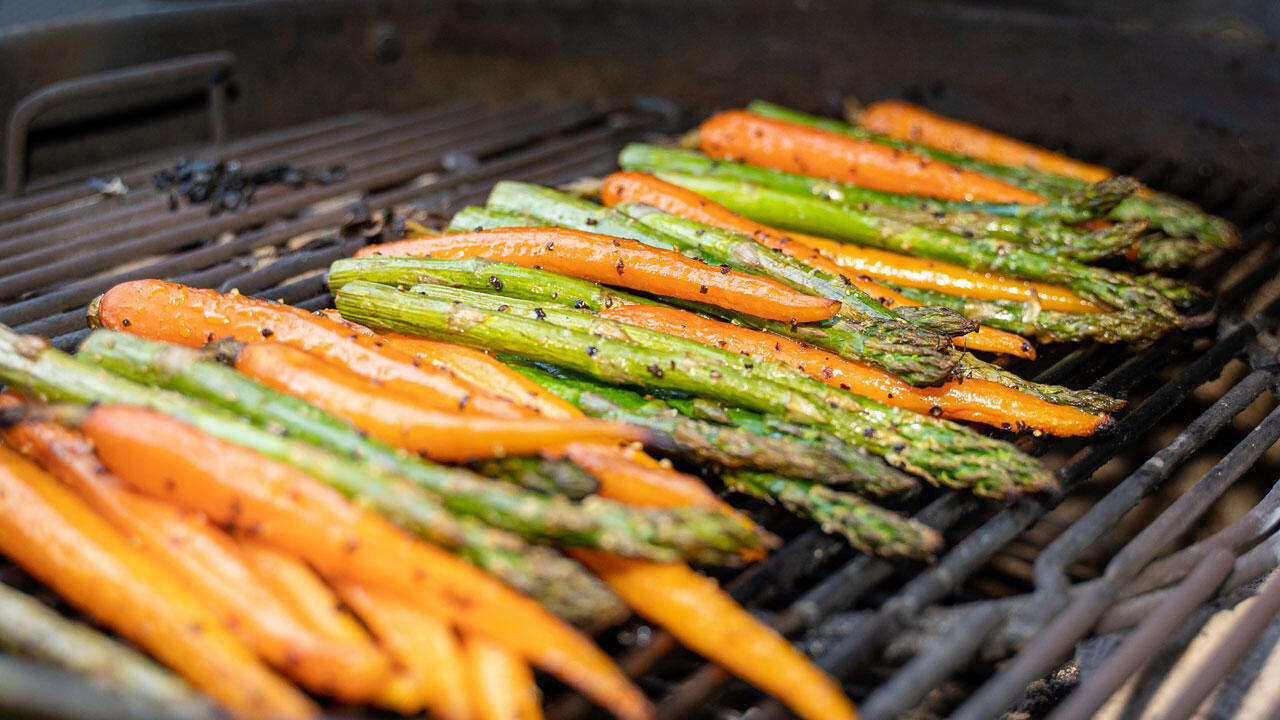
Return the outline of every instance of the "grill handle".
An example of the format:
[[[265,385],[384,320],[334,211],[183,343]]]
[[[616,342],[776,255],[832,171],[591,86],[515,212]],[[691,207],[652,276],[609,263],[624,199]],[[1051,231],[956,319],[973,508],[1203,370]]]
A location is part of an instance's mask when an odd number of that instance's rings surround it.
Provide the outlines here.
[[[235,62],[234,54],[224,51],[216,51],[123,68],[55,83],[31,93],[16,104],[8,118],[4,167],[4,193],[9,200],[22,195],[26,167],[28,130],[33,119],[50,108],[70,101],[115,93],[136,88],[161,84],[193,77],[205,77],[211,137],[215,144],[223,142],[227,134],[226,108],[227,102],[227,78]]]

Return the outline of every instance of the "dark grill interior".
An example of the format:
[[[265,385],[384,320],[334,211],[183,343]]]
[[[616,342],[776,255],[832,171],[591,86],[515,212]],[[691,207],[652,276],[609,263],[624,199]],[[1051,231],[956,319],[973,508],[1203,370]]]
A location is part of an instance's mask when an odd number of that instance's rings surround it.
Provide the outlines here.
[[[1280,563],[1280,490],[1274,489],[1278,460],[1268,452],[1280,435],[1280,414],[1273,397],[1280,374],[1274,330],[1280,317],[1280,212],[1269,178],[1249,174],[1258,157],[1225,167],[1137,154],[1133,148],[1158,145],[1158,137],[1115,147],[1115,135],[1046,122],[1031,139],[1138,177],[1156,188],[1181,194],[1241,225],[1246,248],[1195,267],[1189,278],[1217,291],[1218,320],[1206,327],[1175,333],[1142,350],[1113,346],[1043,346],[1040,359],[1015,368],[1026,377],[1119,395],[1132,401],[1112,435],[1092,441],[1018,440],[1057,470],[1063,493],[1000,506],[952,493],[925,494],[907,507],[946,534],[948,550],[933,564],[892,563],[852,553],[843,541],[768,506],[752,506],[765,524],[789,539],[766,562],[722,579],[738,600],[761,613],[843,681],[866,718],[992,718],[1017,705],[1014,717],[1092,718],[1125,681],[1156,655],[1179,656],[1183,646],[1165,644],[1205,604],[1228,604],[1256,592],[1257,600],[1214,638],[1187,681],[1132,692],[1132,717],[1154,696],[1185,718],[1230,673],[1251,673],[1244,652],[1280,611],[1280,582],[1258,583]],[[72,171],[35,176],[21,197],[0,202],[0,322],[71,348],[84,336],[84,304],[117,281],[154,276],[317,308],[329,303],[321,271],[367,242],[392,238],[405,217],[435,221],[483,198],[494,181],[510,178],[553,184],[612,170],[616,152],[626,141],[683,130],[715,96],[681,107],[654,98],[617,104],[532,100],[495,105],[458,92],[465,99],[402,113],[351,112],[212,145],[168,148]],[[633,622],[599,639],[659,702],[663,718],[783,717],[782,707],[674,645],[665,633]],[[167,194],[151,187],[150,177],[183,157],[236,160],[251,168],[278,162],[320,168],[342,165],[346,176],[329,185],[265,187],[247,210],[210,215],[205,205],[171,205]],[[86,718],[96,698],[50,691],[66,679],[39,675],[19,692],[0,683],[0,704]],[[590,714],[584,702],[552,693],[550,717],[566,719]],[[945,111],[965,102],[924,84],[915,94]],[[130,190],[121,196],[100,193],[89,181],[119,178]],[[816,106],[833,99],[815,96],[800,104]]]

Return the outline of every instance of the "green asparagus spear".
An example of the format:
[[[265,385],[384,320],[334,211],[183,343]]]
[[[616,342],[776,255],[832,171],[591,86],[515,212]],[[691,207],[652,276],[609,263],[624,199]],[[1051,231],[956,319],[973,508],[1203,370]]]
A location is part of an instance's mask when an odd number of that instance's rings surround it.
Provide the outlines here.
[[[647,205],[626,203],[615,206],[618,210],[674,238],[712,264],[727,264],[741,270],[769,277],[791,287],[841,301],[840,316],[855,323],[877,320],[902,320],[900,312],[890,310],[856,287],[844,275],[833,275],[810,266],[801,260],[771,250],[748,236],[667,213]],[[920,305],[930,312],[928,326],[945,329],[947,338],[974,332],[976,325],[948,309]],[[906,335],[902,341],[944,351],[950,347],[945,337],[914,336]]]
[[[845,357],[861,358],[866,352],[867,336],[861,326],[839,317],[820,324],[792,324],[773,321],[715,306],[666,298],[666,303],[687,308],[703,314],[726,318],[744,326],[765,330],[810,343]],[[412,279],[418,271],[406,267],[395,270],[364,271],[355,265],[342,265],[343,273],[331,273],[330,284],[347,282],[351,279],[360,279],[401,286]],[[551,297],[549,289],[556,286],[551,277],[563,277],[544,271],[532,271],[538,273],[539,282],[513,285],[515,277],[511,275],[501,291],[504,296],[543,300],[559,304],[559,299]],[[466,227],[493,227],[526,226],[544,221],[529,216],[518,216],[480,208],[469,209]],[[942,326],[951,321],[951,316],[943,317],[934,312],[936,306],[923,305],[918,307],[897,309],[897,314],[921,326],[933,324]],[[587,309],[598,310],[609,307],[610,298],[619,293],[602,288],[593,299],[583,289],[575,294],[585,299]],[[893,352],[910,353],[912,347],[888,347]],[[492,288],[477,287],[475,283],[457,282],[460,286],[483,290]],[[633,301],[659,304],[654,301],[629,296]],[[354,262],[342,260],[335,262],[335,269],[341,263]]]
[[[1177,327],[1179,319],[1177,311],[1161,294],[1126,275],[1091,266],[1042,256],[1014,244],[989,238],[968,238],[946,232],[899,223],[812,197],[804,197],[746,184],[720,190],[701,188],[704,194],[736,211],[761,222],[878,248],[956,264],[973,270],[988,270],[1026,279],[1065,285],[1083,297],[1113,308],[1143,308],[1165,319],[1169,328]]]
[[[646,227],[626,215],[581,198],[549,188],[533,184],[513,181],[503,181],[496,184],[490,193],[487,202],[488,209],[519,216],[532,216],[544,221],[548,224],[631,239],[656,247],[673,250],[675,244],[661,233]]]
[[[619,305],[642,304],[658,304],[651,300],[595,283],[544,270],[480,258],[448,259],[370,256],[365,258],[345,258],[332,262],[328,275],[329,289],[335,292],[352,280],[362,280],[390,285],[405,289],[417,284],[438,284],[497,293],[520,299],[541,300],[596,311]]]
[[[857,358],[878,366],[914,384],[930,385],[942,382],[954,367],[954,361],[945,350],[950,346],[943,337],[902,322],[892,313],[851,285],[827,283],[825,289],[845,300],[842,311],[849,332],[856,334],[860,342],[848,351],[857,353]],[[579,230],[588,230],[598,226],[584,225],[587,214],[598,219],[612,213],[616,225],[622,225],[621,217],[630,222],[628,237],[643,238],[645,230],[660,243],[701,254],[704,249],[684,236],[678,237],[629,217],[617,209],[610,209],[536,185],[508,182],[500,185],[490,196],[490,205],[501,211],[519,211]],[[745,240],[733,252],[715,256],[715,261],[757,274],[781,273],[794,282],[807,277],[804,264],[770,252],[754,241]],[[792,285],[811,292],[812,282]],[[936,311],[932,317],[940,323],[944,320]],[[736,240],[736,234],[722,236]]]
[[[681,338],[596,319],[578,311],[533,306],[536,319],[522,316],[515,306],[523,301],[507,301],[510,312],[483,309],[469,303],[440,299],[447,297],[487,301],[481,294],[437,286],[418,286],[435,297],[398,291],[387,286],[359,281],[347,284],[335,298],[342,315],[361,324],[446,339],[573,370],[610,383],[649,386],[688,393],[822,427],[884,458],[887,463],[935,482],[1000,497],[1052,486],[1053,478],[1034,461],[1005,443],[973,433],[955,424],[895,408],[830,387],[778,362],[762,362],[704,345],[697,351],[681,349],[697,344]],[[592,333],[571,329],[547,322],[553,318],[572,322],[575,314],[595,323]],[[661,349],[643,346],[633,340],[640,337],[668,344]],[[489,298],[487,302],[504,302],[504,298]]]
[[[854,206],[878,213],[894,209],[925,212],[933,215],[955,213],[980,213],[988,216],[1008,218],[1027,224],[1076,224],[1096,218],[1134,191],[1131,180],[1111,181],[1090,187],[1092,191],[1065,198],[1054,198],[1043,204],[1033,205],[947,201],[873,190],[834,181],[728,161],[716,160],[695,151],[636,143],[625,147],[619,157],[619,165],[625,169],[644,171],[664,176],[698,176],[729,181],[740,181],[802,195],[811,195]]]
[[[604,385],[582,378],[552,373],[525,363],[508,363],[511,367],[577,407],[588,415],[644,425],[654,430],[660,439],[657,448],[668,454],[677,454],[697,462],[714,464],[723,468],[760,470],[779,473],[819,483],[876,489],[889,488],[907,489],[915,485],[911,477],[886,465],[858,447],[840,455],[826,453],[821,446],[794,438],[764,436],[685,417],[663,400],[647,397],[630,390]]]
[[[1137,243],[1137,255],[1134,262],[1144,269],[1154,271],[1167,271],[1184,267],[1201,256],[1211,252],[1214,248],[1195,239],[1180,237],[1167,237],[1159,233],[1153,233],[1139,239]]]
[[[814,196],[909,224],[949,231],[963,235],[982,235],[1032,246],[1041,254],[1086,262],[1115,256],[1126,251],[1149,223],[1143,220],[1131,221],[1092,231],[1055,221],[960,207],[971,204],[953,203],[871,190],[841,183],[728,161],[719,161],[695,152],[649,145],[632,144],[623,149],[619,161],[623,167],[649,172],[666,181],[696,191],[705,183],[716,184],[747,182],[781,191]],[[1104,210],[1097,195],[1114,204],[1135,190],[1137,183],[1126,178],[1110,180],[1078,200],[1081,206],[1091,208],[1089,213],[1070,212],[1071,221],[1086,220],[1096,210]]]
[[[1028,303],[996,300],[977,300],[926,289],[905,287],[888,282],[884,284],[914,300],[934,304],[945,304],[977,322],[1048,343],[1055,342],[1090,341],[1106,343],[1135,342],[1150,342],[1164,333],[1165,325],[1161,320],[1141,310],[1120,312],[1086,313],[1074,313],[1042,310]]]
[[[561,545],[600,548],[620,554],[663,561],[682,559],[706,563],[735,563],[741,550],[764,540],[735,519],[718,512],[689,508],[662,510],[632,508],[599,498],[589,498],[581,503],[525,491],[509,484],[488,480],[460,469],[444,467],[408,455],[359,433],[346,423],[293,396],[276,392],[216,362],[201,360],[198,352],[109,331],[100,331],[87,338],[80,352],[86,359],[138,381],[148,382],[220,405],[265,426],[281,428],[305,440],[364,461],[366,472],[376,468],[408,478],[421,488],[438,496],[444,507],[456,514],[473,516],[493,526],[515,532],[528,539]]]
[[[597,492],[599,484],[592,476],[567,460],[533,457],[507,457],[475,461],[469,464],[470,468],[482,476],[513,483],[522,487],[547,494],[561,495],[574,500],[580,500]]]
[[[877,506],[855,494],[774,474],[746,472],[725,473],[723,480],[730,489],[770,501],[776,501],[793,513],[816,520],[825,532],[843,534],[855,549],[882,556],[924,559],[931,557],[942,545],[941,535],[927,525]]]
[[[162,708],[166,717],[195,720],[220,718],[221,714],[213,703],[190,687],[181,679],[143,655],[87,626],[67,619],[43,603],[7,585],[0,584],[0,647],[4,652],[63,668],[88,679],[96,685],[112,691],[145,715]]]
[[[944,151],[925,145],[896,139],[837,121],[820,118],[760,101],[754,101],[747,107],[750,112],[821,128],[830,131],[867,139],[899,149],[912,152],[993,177],[1051,198],[1080,191],[1089,186],[1083,181],[1025,167],[1010,167]],[[1228,248],[1239,245],[1239,233],[1229,222],[1207,213],[1191,203],[1164,193],[1149,191],[1129,196],[1108,211],[1109,218],[1120,221],[1146,219],[1155,228],[1175,237],[1192,237],[1210,246]]]
[[[147,407],[173,416],[219,438],[296,467],[351,498],[369,506],[403,528],[450,549],[538,600],[565,618],[591,626],[616,619],[626,611],[618,599],[577,564],[548,549],[528,545],[519,536],[491,528],[472,518],[456,517],[444,510],[436,496],[415,486],[411,481],[374,465],[356,462],[309,444],[282,437],[270,429],[259,428],[226,411],[185,395],[138,383],[80,361],[51,347],[41,338],[19,335],[0,325],[0,379],[25,394],[47,400],[83,403],[121,403]],[[322,416],[309,404],[317,427],[333,422],[334,434],[345,428],[338,420]]]

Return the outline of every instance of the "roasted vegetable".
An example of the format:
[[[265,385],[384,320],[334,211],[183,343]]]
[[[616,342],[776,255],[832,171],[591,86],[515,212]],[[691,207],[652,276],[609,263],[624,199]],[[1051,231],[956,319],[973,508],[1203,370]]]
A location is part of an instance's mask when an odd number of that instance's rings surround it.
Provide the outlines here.
[[[1044,200],[1041,196],[983,175],[905,152],[896,152],[877,143],[737,110],[720,113],[704,121],[698,128],[698,143],[702,151],[715,158],[734,159],[757,165],[826,178],[879,190],[953,200],[982,200],[994,202],[1036,203]]]
[[[839,302],[799,292],[773,281],[697,262],[672,251],[649,246],[637,241],[563,228],[537,227],[500,229],[412,239],[366,247],[356,255],[419,256],[446,258],[482,257],[538,267],[579,278],[669,296],[733,307],[766,318],[789,322],[810,322],[830,319],[839,309]]]
[[[176,676],[133,649],[83,624],[69,620],[39,601],[7,585],[0,584],[0,646],[6,653],[61,667],[87,678],[97,686],[111,690],[142,713],[162,708],[167,715],[178,720],[212,720],[218,715],[214,705]]]
[[[54,589],[64,600],[123,637],[139,645],[237,716],[253,718],[309,718],[318,712],[312,702],[272,672],[225,628],[207,605],[174,576],[160,568],[54,478],[12,450],[0,446],[0,551],[37,579]]]
[[[379,517],[359,507],[293,468],[208,435],[196,428],[147,409],[124,405],[99,405],[87,410],[79,424],[109,470],[140,490],[197,511],[303,559],[329,580],[349,580],[393,593],[464,629],[493,639],[575,687],[624,720],[653,718],[652,706],[597,647],[534,602],[505,587],[500,582],[437,547],[411,538]]]

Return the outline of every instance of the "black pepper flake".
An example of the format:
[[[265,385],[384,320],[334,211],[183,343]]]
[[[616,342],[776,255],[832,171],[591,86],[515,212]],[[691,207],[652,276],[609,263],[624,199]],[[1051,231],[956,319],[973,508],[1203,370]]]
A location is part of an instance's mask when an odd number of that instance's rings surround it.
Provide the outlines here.
[[[262,336],[265,338],[269,338],[273,336],[275,332],[271,329],[265,327],[260,330]]]
[[[466,405],[467,405],[471,398],[469,394],[463,396],[459,401],[458,406],[459,410],[464,409]]]
[[[575,301],[574,306],[575,309],[589,309],[587,304],[584,300],[578,299],[580,300]]]
[[[598,220],[594,218],[588,218],[584,221],[586,225],[591,226],[598,224]]]
[[[753,369],[754,365],[753,363],[749,361],[745,361],[744,363],[744,367],[749,370],[749,369]]]
[[[505,304],[502,304],[497,308],[499,312],[505,312],[509,309],[509,305]]]
[[[705,229],[700,229],[695,232],[695,236],[701,237],[701,236],[705,234]]]
[[[720,270],[721,274],[727,274],[731,271],[731,267],[726,264],[720,266]]]
[[[615,265],[616,270],[619,275],[623,274],[624,270],[624,261],[620,258]]]
[[[545,311],[541,308],[535,308],[535,314],[539,320],[543,320],[547,317]]]
[[[599,350],[594,346],[588,346],[586,349],[586,353],[590,356],[595,356]]]
[[[552,242],[547,242],[545,246],[547,251],[554,251],[554,243]]]
[[[488,284],[496,291],[500,291],[503,289],[504,285],[498,277],[494,275],[490,275],[487,280]]]
[[[722,378],[722,374],[720,371],[712,369],[709,373],[710,377],[715,380]]]
[[[122,324],[124,327],[128,327],[131,325],[131,321],[127,318],[123,318],[125,319],[122,319]]]
[[[929,409],[929,414],[934,417],[941,417],[943,413],[941,406],[934,405]]]
[[[663,370],[656,364],[650,364],[646,369],[654,376],[658,378],[663,378],[664,374]]]
[[[699,293],[702,294],[706,294],[709,292],[709,288],[705,285],[701,285],[699,289]]]

